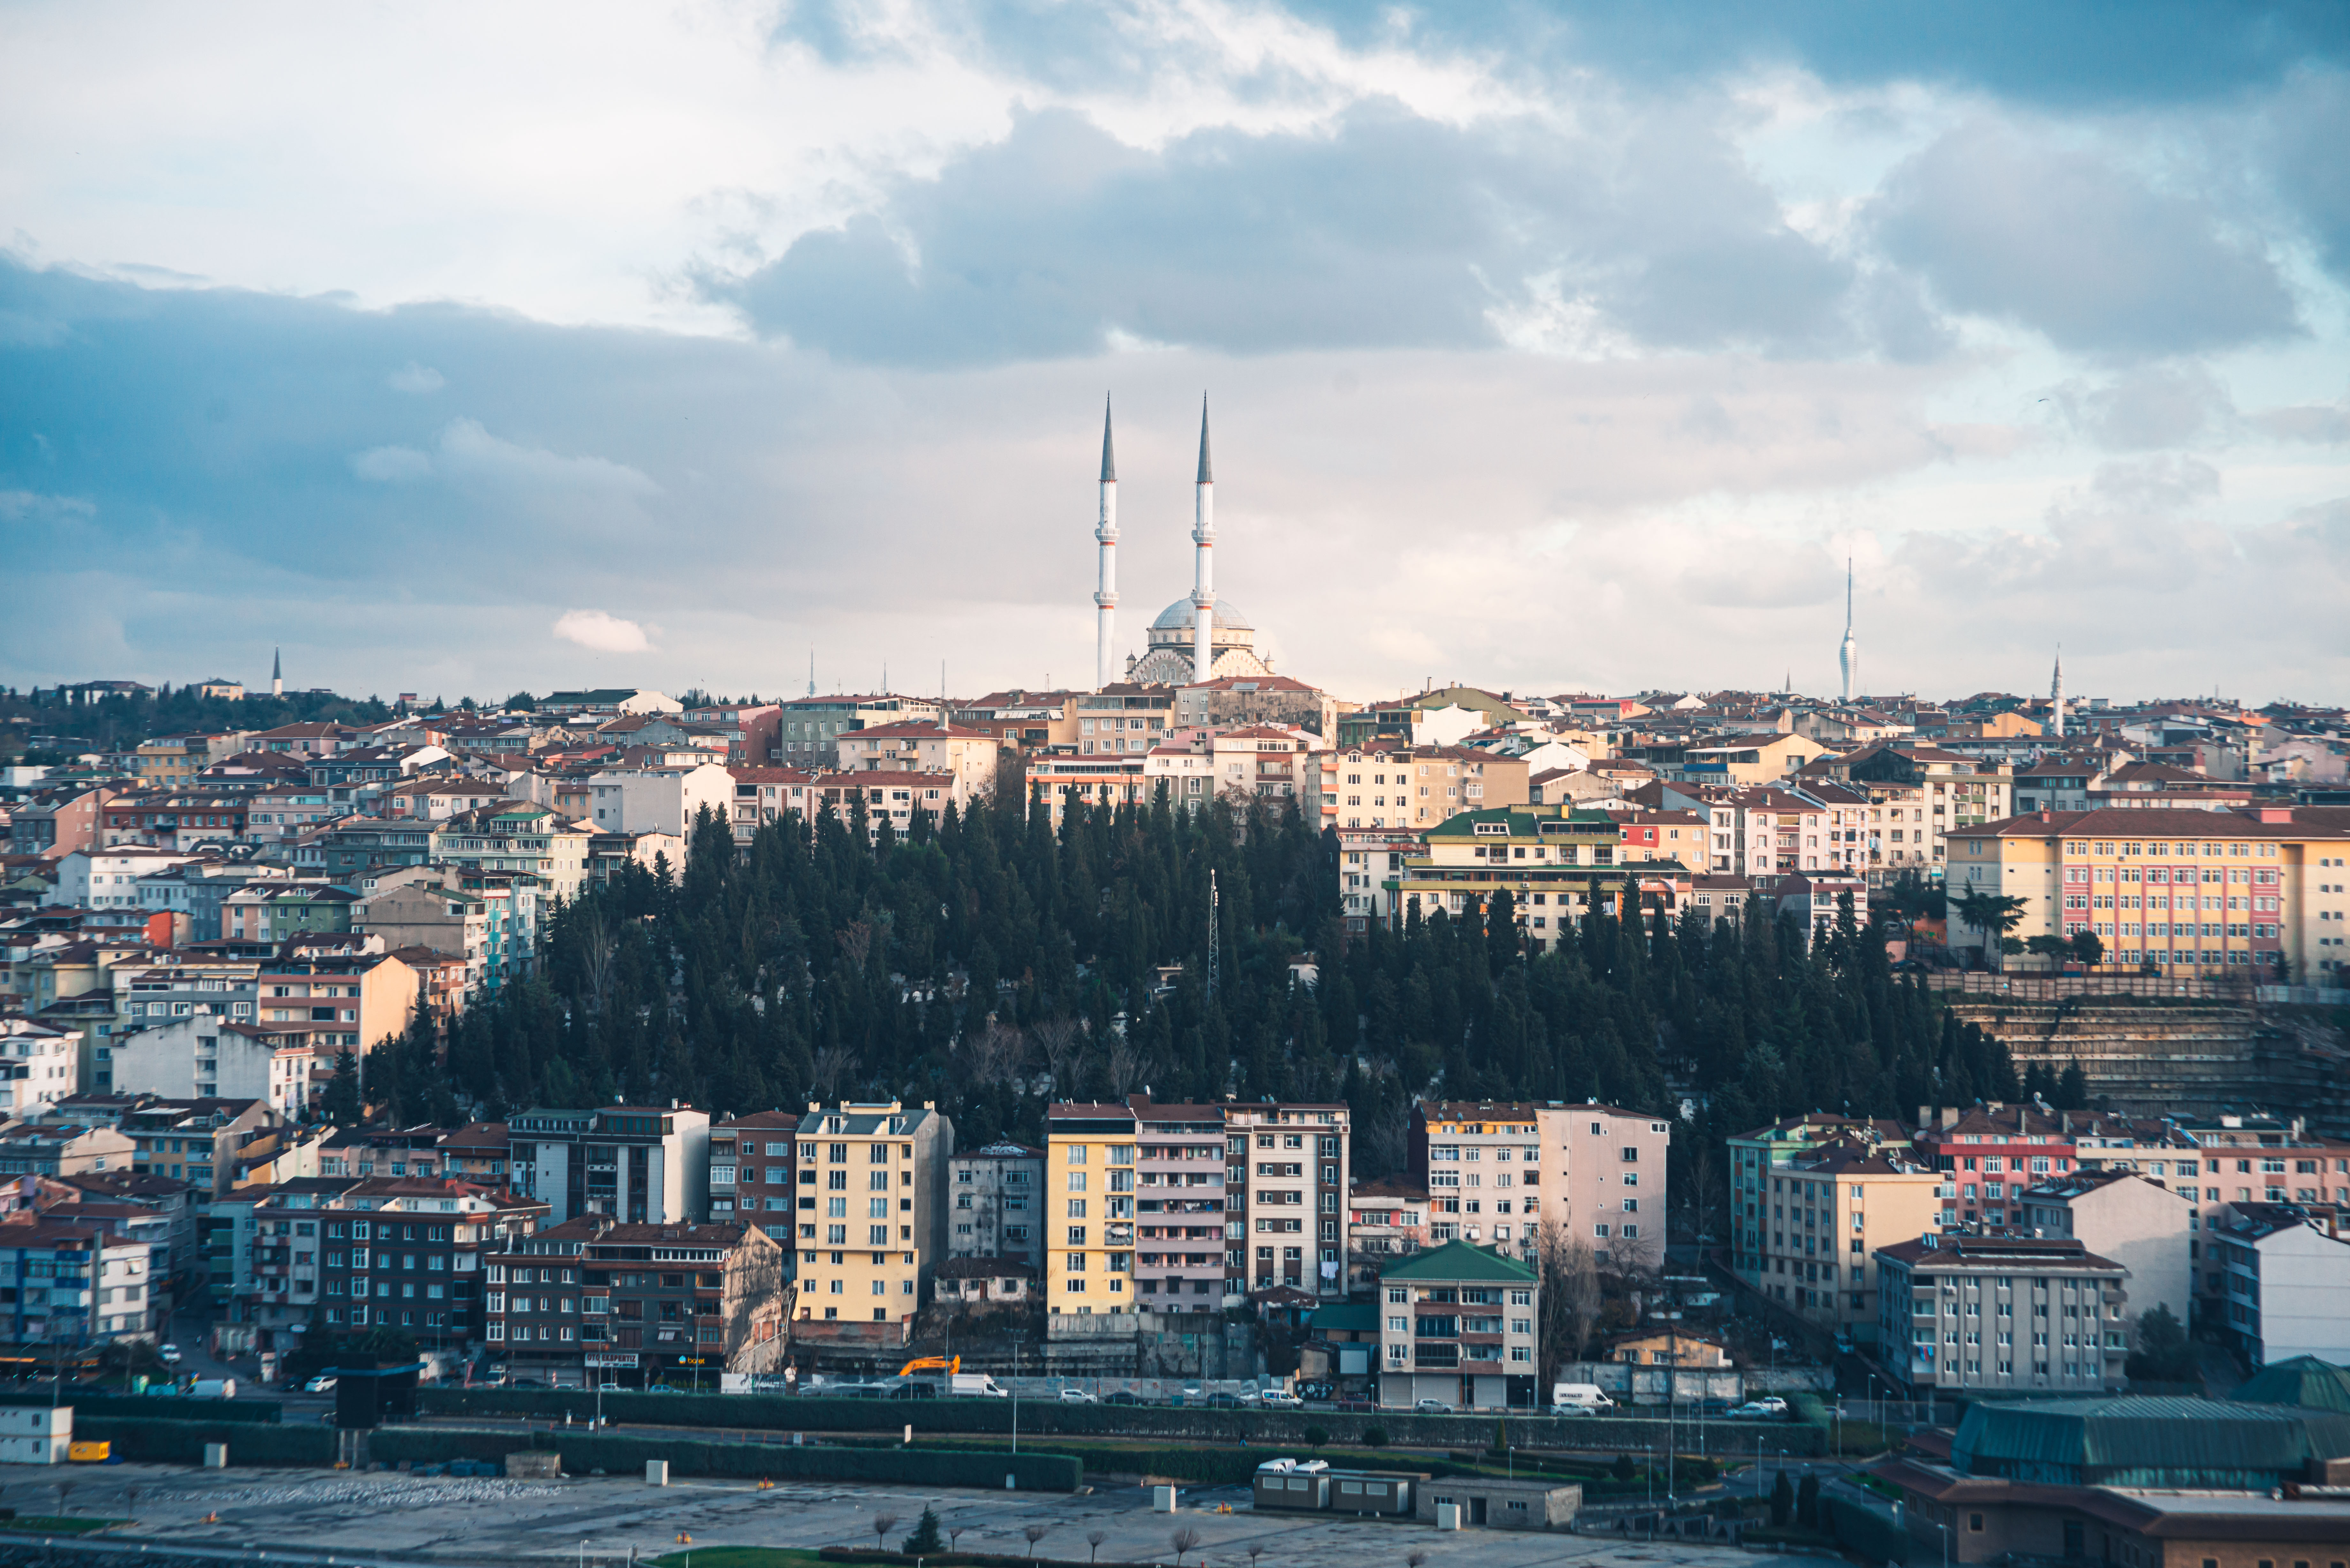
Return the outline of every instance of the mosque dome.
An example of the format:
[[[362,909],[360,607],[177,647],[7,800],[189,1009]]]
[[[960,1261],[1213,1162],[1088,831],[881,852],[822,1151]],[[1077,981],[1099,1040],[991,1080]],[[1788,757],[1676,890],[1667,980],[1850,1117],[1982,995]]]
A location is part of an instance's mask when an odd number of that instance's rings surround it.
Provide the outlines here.
[[[1153,631],[1189,629],[1193,624],[1193,607],[1188,596],[1170,605],[1150,625]],[[1228,629],[1248,631],[1254,629],[1251,622],[1227,601],[1218,597],[1213,604],[1214,628],[1219,632]]]

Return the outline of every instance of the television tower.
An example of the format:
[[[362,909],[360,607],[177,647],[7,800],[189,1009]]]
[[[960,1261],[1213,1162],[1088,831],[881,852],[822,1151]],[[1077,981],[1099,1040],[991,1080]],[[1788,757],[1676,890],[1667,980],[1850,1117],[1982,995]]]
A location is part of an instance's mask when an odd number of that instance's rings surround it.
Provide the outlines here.
[[[1842,700],[1848,703],[1854,700],[1856,692],[1857,657],[1856,642],[1853,628],[1853,577],[1852,560],[1847,558],[1847,624],[1839,648],[1838,658],[1841,679]]]

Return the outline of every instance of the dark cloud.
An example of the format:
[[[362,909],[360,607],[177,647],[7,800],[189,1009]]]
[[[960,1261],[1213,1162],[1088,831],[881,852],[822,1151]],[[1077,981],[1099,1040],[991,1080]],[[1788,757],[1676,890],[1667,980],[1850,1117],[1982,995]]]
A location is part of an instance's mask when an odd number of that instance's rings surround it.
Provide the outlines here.
[[[2267,162],[2270,177],[2308,231],[2321,263],[2336,279],[2350,280],[2350,72],[2313,68],[2301,71],[2263,111]],[[2350,9],[2338,14],[2350,18]]]
[[[1524,306],[1536,279],[1555,277],[1643,342],[1697,349],[1735,345],[1791,353],[1846,346],[1847,266],[1786,227],[1773,199],[1707,124],[1660,113],[1612,142],[1573,138],[1526,119],[1460,130],[1379,103],[1361,106],[1327,131],[1254,135],[1226,130],[1195,132],[1154,153],[1126,147],[1082,116],[1059,110],[1024,117],[1007,139],[955,161],[934,180],[904,182],[879,211],[799,238],[780,258],[744,275],[702,275],[705,293],[737,304],[759,330],[851,360],[951,366],[1092,353],[1118,337],[1249,353],[1336,348],[1489,347],[1500,342],[1492,314]]]
[[[1875,235],[1892,257],[1918,271],[1950,308],[2028,326],[2064,348],[2124,358],[2206,351],[2281,337],[2299,330],[2295,306],[2274,264],[2257,250],[2224,233],[2220,213],[2196,200],[2155,191],[2124,169],[2084,153],[2029,143],[2009,130],[1979,124],[1947,135],[1897,170],[1871,213]]]

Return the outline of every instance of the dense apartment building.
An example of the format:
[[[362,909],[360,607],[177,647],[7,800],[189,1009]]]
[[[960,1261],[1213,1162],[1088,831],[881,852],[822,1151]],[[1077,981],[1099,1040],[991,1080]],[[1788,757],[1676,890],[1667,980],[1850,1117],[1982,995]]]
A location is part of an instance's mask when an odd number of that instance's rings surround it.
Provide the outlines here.
[[[1047,1158],[1043,1226],[1047,1254],[1045,1303],[1048,1313],[1076,1315],[1139,1311],[1132,1282],[1135,1266],[1135,1211],[1139,1119],[1130,1104],[1063,1102],[1046,1107]]]
[[[1386,878],[1393,922],[1429,919],[1440,910],[1455,918],[1484,910],[1497,892],[1511,892],[1517,921],[1529,944],[1552,949],[1596,903],[1621,913],[1627,881],[1637,882],[1642,913],[1676,915],[1689,889],[1690,875],[1664,835],[1694,830],[1676,824],[1651,829],[1660,836],[1656,843],[1627,844],[1627,826],[1607,813],[1544,805],[1462,811],[1425,834],[1424,853],[1406,857],[1402,869]]]
[[[2350,896],[2339,867],[2350,855],[2350,815],[2336,809],[2262,805],[2238,812],[2157,808],[2039,814],[1950,832],[1948,882],[1954,900],[1968,891],[2022,899],[2017,939],[2093,932],[2103,946],[2106,962],[2169,974],[2269,980],[2336,970],[2349,954]],[[1998,941],[1953,915],[1950,941],[1998,954]]]
[[[1325,824],[1345,829],[1396,827],[1426,831],[1466,811],[1523,805],[1529,800],[1527,761],[1466,747],[1375,743],[1322,754],[1326,776],[1316,790],[1321,800],[1336,803],[1335,821]]]
[[[1921,1107],[1914,1145],[1920,1160],[1943,1174],[1948,1191],[1942,1200],[1941,1224],[1949,1227],[2024,1223],[2019,1205],[2027,1186],[2074,1172],[2076,1154],[2071,1114],[2048,1111],[2039,1106],[1991,1102],[1969,1107]]]
[[[541,1378],[559,1387],[616,1382],[625,1385],[717,1387],[722,1372],[771,1372],[782,1360],[788,1293],[782,1246],[758,1227],[739,1223],[632,1224],[589,1215],[517,1237],[483,1262],[484,1339],[515,1376]]]
[[[1935,1231],[1944,1177],[1909,1157],[1898,1145],[1838,1137],[1815,1146],[1765,1171],[1757,1168],[1751,1198],[1742,1179],[1734,1197],[1757,1241],[1755,1281],[1764,1295],[1806,1323],[1868,1343],[1878,1330],[1886,1285],[1877,1260],[1881,1248]]]
[[[1170,1312],[1214,1312],[1246,1293],[1245,1272],[1233,1273],[1229,1258],[1242,1252],[1230,1232],[1243,1229],[1248,1189],[1238,1154],[1228,1154],[1225,1106],[1165,1104],[1130,1097],[1137,1137],[1133,1309]],[[1232,1147],[1244,1147],[1246,1139],[1236,1136]]]
[[[773,1110],[733,1118],[713,1125],[710,1130],[708,1217],[714,1223],[740,1222],[760,1226],[790,1253],[795,1250],[795,1169],[798,1127],[802,1118],[799,1113]]]
[[[2033,1234],[2078,1241],[2091,1251],[2118,1263],[2127,1272],[2132,1317],[2161,1307],[2184,1326],[2192,1320],[2192,1272],[2189,1222],[2193,1211],[2181,1194],[2155,1180],[2127,1172],[2080,1172],[2035,1183],[2022,1191],[2018,1223]]]
[[[1431,1245],[1461,1239],[1531,1260],[1538,1259],[1545,1228],[1555,1228],[1558,1240],[1579,1239],[1601,1258],[1634,1263],[1661,1257],[1668,1204],[1667,1169],[1672,1124],[1668,1119],[1595,1102],[1428,1102],[1415,1107],[1409,1137],[1413,1180],[1428,1192],[1427,1222]]]
[[[247,1321],[307,1323],[315,1311],[328,1324],[345,1328],[390,1327],[409,1331],[423,1343],[458,1345],[482,1336],[482,1259],[544,1222],[545,1204],[461,1182],[406,1176],[300,1182],[299,1189],[255,1209],[251,1256],[253,1308]],[[338,1189],[327,1196],[316,1191],[323,1184]]]
[[[618,1106],[588,1110],[536,1108],[516,1114],[507,1122],[514,1191],[546,1202],[555,1223],[598,1214],[630,1223],[671,1224],[689,1221],[705,1214],[709,1184],[710,1119],[706,1112],[673,1105],[668,1108]]]
[[[931,1103],[911,1106],[892,1103],[811,1105],[797,1127],[797,1317],[813,1322],[910,1324],[931,1295],[935,1269],[945,1257],[948,1168],[955,1151],[953,1124]]]
[[[1381,1272],[1376,1295],[1380,1324],[1378,1387],[1381,1406],[1408,1410],[1429,1399],[1449,1409],[1535,1409],[1538,1404],[1539,1270],[1504,1252],[1454,1241],[1400,1259]]]
[[[19,1345],[49,1339],[73,1345],[93,1339],[152,1339],[155,1335],[153,1250],[149,1242],[109,1234],[103,1226],[50,1220],[34,1211],[22,1210],[0,1220],[0,1318],[8,1338]]]
[[[1226,1102],[1222,1107],[1228,1170],[1226,1178],[1227,1234],[1237,1225],[1245,1239],[1245,1250],[1232,1249],[1226,1263],[1237,1271],[1227,1287],[1237,1297],[1243,1279],[1252,1292],[1285,1288],[1336,1301],[1346,1297],[1346,1207],[1351,1185],[1351,1110],[1346,1104]]]
[[[1359,1182],[1349,1195],[1347,1233],[1349,1289],[1360,1291],[1375,1287],[1380,1271],[1404,1255],[1419,1250],[1429,1240],[1429,1194],[1423,1185],[1406,1179]]]
[[[1043,1205],[1046,1151],[1004,1139],[954,1156],[949,1162],[951,1202],[948,1244],[951,1259],[995,1259],[1025,1262],[1041,1279],[1044,1262]]]
[[[1928,1390],[1988,1394],[2093,1395],[2120,1390],[2128,1350],[2126,1270],[2074,1240],[2032,1237],[1995,1231],[1929,1234],[1879,1248],[1876,1255],[1882,1282],[1877,1324],[1881,1365],[1915,1397]]]

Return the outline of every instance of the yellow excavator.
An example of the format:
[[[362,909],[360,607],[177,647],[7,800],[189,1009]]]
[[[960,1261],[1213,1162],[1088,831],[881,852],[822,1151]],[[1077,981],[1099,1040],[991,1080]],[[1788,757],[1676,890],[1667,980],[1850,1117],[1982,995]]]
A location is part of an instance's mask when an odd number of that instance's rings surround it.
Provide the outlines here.
[[[898,1376],[908,1376],[920,1371],[944,1371],[951,1376],[960,1371],[960,1357],[945,1358],[935,1356],[926,1356],[911,1360],[903,1366]]]

